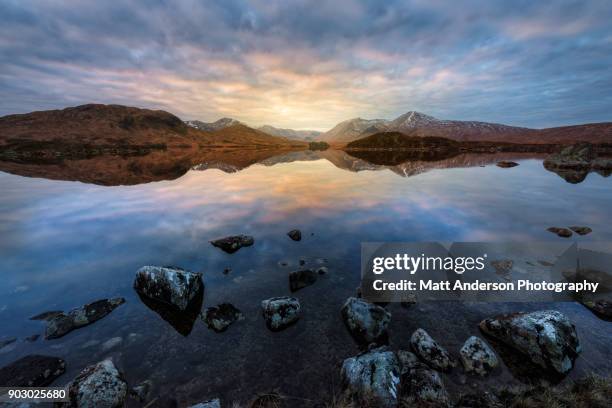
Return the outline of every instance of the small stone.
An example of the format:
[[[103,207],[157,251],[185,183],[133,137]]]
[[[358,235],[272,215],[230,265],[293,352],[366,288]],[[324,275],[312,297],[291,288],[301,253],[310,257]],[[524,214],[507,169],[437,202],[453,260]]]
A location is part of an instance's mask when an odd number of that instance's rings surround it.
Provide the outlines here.
[[[355,340],[359,343],[367,345],[371,343],[384,344],[387,340],[388,335],[387,330],[392,315],[382,307],[367,302],[358,298],[350,297],[345,303],[341,310],[344,323]]]
[[[210,400],[206,402],[202,402],[191,406],[187,408],[221,408],[221,406],[220,399],[216,399]]]
[[[586,235],[592,232],[592,230],[590,227],[582,226],[571,226],[570,229],[579,235],[584,236],[582,235]]]
[[[235,252],[244,247],[252,246],[254,243],[254,239],[252,236],[244,235],[239,235],[235,236],[230,236],[210,241],[212,245],[221,249],[226,252],[231,254]]]
[[[493,351],[485,341],[475,336],[470,336],[460,350],[460,355],[465,371],[469,373],[475,373],[481,375],[486,375],[498,365],[498,359]]]
[[[320,275],[324,275],[328,273],[328,268],[324,266],[317,268],[317,273]]]
[[[585,306],[598,316],[606,320],[612,321],[612,301],[601,299],[593,301],[584,301],[583,304]]]
[[[295,229],[290,231],[286,234],[293,240],[296,241],[300,241],[302,236],[301,235],[301,231],[297,229]]]
[[[218,333],[223,332],[231,325],[236,322],[244,319],[244,316],[239,309],[228,303],[224,303],[214,307],[207,308],[202,314],[202,318],[208,327]]]
[[[447,371],[456,365],[452,358],[446,349],[441,346],[423,329],[419,328],[412,335],[410,341],[415,354],[421,358],[427,365],[434,369],[442,371]]]
[[[33,342],[37,341],[40,336],[39,334],[35,334],[30,336],[29,336],[25,338],[25,341],[29,342]]]
[[[301,270],[290,272],[289,277],[289,282],[291,293],[311,285],[315,283],[317,279],[317,274],[313,270],[309,269]]]
[[[269,329],[273,331],[279,331],[295,323],[299,319],[301,312],[301,306],[298,299],[284,296],[286,297],[277,297],[263,300],[261,304],[262,308],[263,316]]]
[[[572,236],[572,232],[570,229],[557,227],[550,227],[546,230],[550,232],[551,232],[559,236],[559,237],[568,238]]]
[[[230,273],[231,273],[232,269],[228,267],[229,268],[226,268],[223,270],[223,274],[226,275]]]
[[[420,362],[417,356],[413,352],[402,350],[396,352],[401,369],[401,375],[408,373],[412,369],[423,366]]]
[[[510,168],[518,166],[519,164],[515,162],[511,161],[501,161],[496,164],[496,165],[501,168]]]
[[[300,258],[299,261],[299,265],[302,266],[306,264],[306,259],[304,258]]]

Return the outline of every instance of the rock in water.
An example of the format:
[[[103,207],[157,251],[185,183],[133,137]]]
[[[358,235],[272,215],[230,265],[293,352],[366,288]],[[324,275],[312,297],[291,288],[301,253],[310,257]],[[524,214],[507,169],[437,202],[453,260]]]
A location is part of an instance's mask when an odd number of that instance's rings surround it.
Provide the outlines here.
[[[574,326],[565,315],[557,311],[549,310],[529,313],[516,313],[483,320],[480,324],[481,330],[486,334],[498,339],[504,343],[530,358],[532,362],[541,367],[552,370],[560,374],[565,374],[571,370],[575,359],[581,351],[581,346]]]
[[[584,226],[571,226],[570,229],[576,233],[582,236],[582,235],[586,235],[592,232],[592,229],[588,227]]]
[[[207,308],[202,314],[202,318],[207,325],[209,329],[211,329],[218,333],[227,330],[228,327],[235,322],[244,319],[244,316],[239,309],[228,303],[224,303],[214,307]]]
[[[269,329],[273,331],[281,330],[296,322],[299,318],[301,313],[301,306],[298,299],[290,297],[276,297],[261,301],[261,304],[264,318]]]
[[[363,354],[344,360],[341,372],[342,380],[349,398],[358,406],[368,406],[386,408],[398,407],[398,390],[400,382],[400,368],[398,360],[394,353],[383,348],[378,348]]]
[[[69,386],[68,394],[71,406],[82,408],[116,408],[123,407],[127,391],[127,384],[110,359],[108,359],[87,367],[75,378]]]
[[[519,164],[515,162],[511,161],[501,161],[496,164],[496,165],[501,168],[510,168],[518,166]]]
[[[601,299],[593,301],[583,301],[583,305],[590,309],[594,313],[598,316],[605,320],[612,321],[612,301]]]
[[[546,230],[548,231],[557,234],[559,237],[568,238],[572,236],[572,232],[570,229],[557,227],[550,227]]]
[[[403,377],[402,391],[406,398],[407,406],[424,407],[446,407],[450,406],[449,397],[443,382],[439,374],[435,371],[428,368],[418,367],[409,371],[409,374]]]
[[[317,279],[317,273],[310,269],[304,269],[306,270],[301,270],[290,272],[289,277],[290,291],[294,292],[300,289],[311,285],[315,283]]]
[[[382,307],[374,305],[363,300],[351,296],[342,307],[341,312],[344,322],[349,331],[356,341],[363,344],[368,344],[373,343],[382,344],[387,341],[387,329],[392,315]]]
[[[432,368],[441,371],[447,371],[454,367],[455,363],[449,354],[448,351],[441,346],[423,329],[419,328],[412,335],[410,341],[413,349],[416,355]]]
[[[419,360],[417,356],[413,353],[408,351],[402,350],[396,351],[396,355],[400,364],[401,370],[402,375],[409,373],[412,369],[424,366]]]
[[[301,231],[297,229],[295,229],[290,231],[286,234],[293,240],[296,241],[300,241],[301,239]]]
[[[8,338],[0,340],[0,349],[4,348],[4,347],[16,342],[17,338],[13,337],[9,338]]]
[[[32,317],[30,317],[30,320],[43,320],[47,321],[59,315],[63,314],[63,311],[46,311],[48,312],[44,312]]]
[[[218,398],[209,401],[196,404],[189,407],[187,408],[221,408],[220,398],[219,400]]]
[[[145,380],[145,381],[133,387],[130,391],[130,396],[137,400],[137,401],[142,402],[146,401],[149,394],[152,388],[153,383],[149,380]]]
[[[91,324],[101,319],[113,311],[117,307],[125,302],[125,298],[113,298],[109,299],[102,299],[72,310],[66,314],[63,312],[49,319],[47,325],[45,335],[45,339],[55,339],[61,337],[74,330]]]
[[[56,357],[37,355],[27,355],[0,369],[0,384],[4,387],[43,387],[47,386],[64,373],[66,365],[64,360]]]
[[[210,241],[212,245],[219,248],[228,253],[233,253],[237,251],[242,247],[251,246],[254,244],[254,239],[252,236],[244,235],[238,235],[236,236],[230,236],[211,241]]]
[[[489,347],[487,343],[483,340],[475,336],[470,336],[460,350],[461,361],[462,361],[465,371],[469,373],[475,373],[481,375],[485,375],[498,366],[498,360],[493,350]]]
[[[586,143],[580,143],[564,148],[561,152],[551,155],[544,160],[543,164],[545,168],[550,170],[557,169],[570,169],[574,170],[587,169],[591,168],[591,163],[595,157],[595,155],[592,144]]]
[[[145,266],[137,271],[133,287],[138,293],[155,300],[174,306],[182,311],[186,310],[193,301],[202,296],[204,286],[201,273],[196,273],[173,267]]]

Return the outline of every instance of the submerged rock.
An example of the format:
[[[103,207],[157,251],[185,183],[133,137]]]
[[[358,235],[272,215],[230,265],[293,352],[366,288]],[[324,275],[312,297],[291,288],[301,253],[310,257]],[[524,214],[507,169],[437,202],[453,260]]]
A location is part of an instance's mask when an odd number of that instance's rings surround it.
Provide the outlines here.
[[[133,287],[139,293],[154,300],[169,304],[181,310],[186,310],[195,299],[202,296],[204,286],[201,274],[187,271],[179,268],[172,267],[144,266],[137,271]]]
[[[43,320],[47,321],[52,319],[57,316],[63,314],[63,311],[48,311],[39,314],[29,318],[31,319],[29,320]]]
[[[227,330],[228,327],[235,322],[244,319],[244,316],[239,309],[228,303],[224,303],[214,307],[207,308],[202,315],[202,319],[208,327],[218,333]]]
[[[25,341],[29,342],[33,342],[37,341],[40,336],[39,334],[35,334],[30,336],[29,336],[25,338]]]
[[[357,356],[344,360],[341,372],[342,379],[348,398],[359,406],[369,406],[385,408],[398,407],[398,392],[400,381],[400,367],[398,359],[394,353],[383,348],[379,348]]]
[[[130,396],[140,402],[145,402],[152,388],[152,384],[150,380],[145,380],[145,381],[133,387],[129,392]]]
[[[350,297],[342,307],[341,312],[344,322],[349,331],[355,340],[360,343],[365,344],[375,343],[382,344],[386,342],[388,337],[387,330],[391,318],[391,314],[382,307],[375,305],[354,297]]]
[[[221,408],[221,406],[220,399],[217,398],[215,399],[193,405],[187,408]]]
[[[582,235],[586,235],[592,232],[592,229],[588,227],[584,226],[571,226],[570,229],[579,235],[584,236]]]
[[[70,400],[70,405],[74,407],[85,407],[116,408],[123,407],[127,392],[127,385],[123,377],[116,368],[111,360],[107,359],[87,367],[75,378],[69,386],[68,393]]]
[[[498,339],[504,343],[530,358],[533,363],[543,368],[552,370],[560,374],[565,374],[571,370],[575,359],[581,351],[581,346],[574,326],[565,315],[560,312],[551,310],[528,313],[516,313],[483,320],[480,324],[481,330],[486,334]]]
[[[450,400],[444,384],[439,374],[435,371],[428,368],[421,367],[410,370],[409,374],[402,377],[403,381],[402,387],[405,400],[408,404],[407,406],[442,407],[446,407],[450,406]]]
[[[583,304],[585,306],[589,309],[594,313],[603,319],[607,320],[612,321],[612,301],[601,299],[600,300],[590,301],[584,301]]]
[[[494,352],[485,341],[475,336],[470,336],[466,341],[460,350],[460,355],[465,371],[469,373],[475,373],[481,375],[485,375],[498,366],[498,360]]]
[[[1,349],[15,342],[16,342],[17,338],[13,337],[9,338],[8,338],[0,340],[0,349]]]
[[[107,352],[112,350],[122,345],[123,341],[123,337],[113,337],[102,343],[101,348],[103,352]]]
[[[407,373],[411,370],[423,366],[423,365],[415,354],[409,351],[400,350],[396,352],[396,353],[400,366],[400,370],[402,375]]]
[[[298,229],[295,229],[290,231],[286,234],[293,240],[296,241],[300,241],[302,236],[301,233],[302,232]]]
[[[327,267],[323,266],[317,268],[317,273],[320,275],[326,275],[329,271]]]
[[[518,166],[519,164],[515,162],[511,161],[501,161],[496,164],[496,165],[501,168],[510,168]]]
[[[261,303],[263,316],[269,329],[273,331],[281,330],[295,323],[299,319],[301,312],[301,306],[298,299],[284,296],[286,297],[277,297],[264,300]]]
[[[410,341],[412,347],[416,355],[432,368],[441,371],[447,371],[456,365],[454,361],[446,349],[441,346],[423,329],[419,328],[412,335]]]
[[[91,324],[101,319],[110,313],[116,308],[125,302],[125,298],[113,298],[109,299],[102,299],[72,310],[66,314],[63,312],[49,319],[47,325],[45,335],[45,339],[54,339],[59,338],[74,330]]]
[[[244,235],[239,235],[235,236],[230,236],[210,241],[212,245],[219,248],[228,253],[233,253],[237,251],[243,247],[252,246],[254,243],[254,239],[252,236]]]
[[[291,292],[294,292],[298,290],[311,285],[315,283],[317,279],[317,273],[310,269],[301,270],[290,272],[289,277],[289,283]]]
[[[0,368],[0,384],[5,387],[46,387],[65,372],[66,365],[63,359],[56,357],[40,355],[29,355],[19,359],[4,367]]]
[[[546,230],[559,236],[560,237],[567,238],[572,236],[572,232],[570,229],[557,227],[550,227]]]

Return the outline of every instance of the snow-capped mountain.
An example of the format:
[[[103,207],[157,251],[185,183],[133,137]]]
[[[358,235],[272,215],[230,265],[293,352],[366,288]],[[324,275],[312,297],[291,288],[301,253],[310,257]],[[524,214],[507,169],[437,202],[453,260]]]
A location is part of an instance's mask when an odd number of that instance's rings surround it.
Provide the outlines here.
[[[240,121],[230,118],[222,118],[214,122],[204,122],[197,120],[184,121],[187,125],[200,130],[207,131],[214,131],[226,128],[233,125],[242,124]]]
[[[258,128],[257,129],[263,132],[275,136],[279,136],[299,140],[312,141],[323,132],[309,130],[297,130],[281,128],[277,128],[269,125],[265,125]]]
[[[353,118],[340,123],[330,130],[320,135],[316,140],[324,141],[330,143],[347,143],[365,136],[383,131],[388,130],[389,121],[382,119],[376,119],[370,120],[359,118]]]
[[[460,141],[480,140],[497,141],[511,141],[515,139],[519,142],[525,142],[525,136],[532,136],[535,130],[526,128],[516,127],[499,124],[473,121],[442,120],[426,114],[414,111],[409,111],[390,121],[381,119],[367,120],[359,118],[346,121],[340,123],[330,130],[322,134],[318,139],[337,144],[346,143],[377,133],[385,131],[395,131],[405,133],[414,136],[433,136],[444,137]]]

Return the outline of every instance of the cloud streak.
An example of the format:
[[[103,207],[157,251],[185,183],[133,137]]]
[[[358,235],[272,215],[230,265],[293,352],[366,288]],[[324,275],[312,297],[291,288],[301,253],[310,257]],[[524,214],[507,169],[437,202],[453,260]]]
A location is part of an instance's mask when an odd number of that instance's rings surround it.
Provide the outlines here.
[[[92,102],[125,104],[169,110],[185,119],[213,120],[227,115],[253,125],[270,124],[281,127],[326,129],[349,117],[390,118],[409,110],[419,110],[446,119],[474,119],[537,127],[611,120],[612,102],[612,27],[612,5],[607,1],[508,2],[394,1],[389,2],[345,0],[325,2],[293,1],[137,1],[87,2],[67,1],[27,2],[0,0],[0,115]]]

